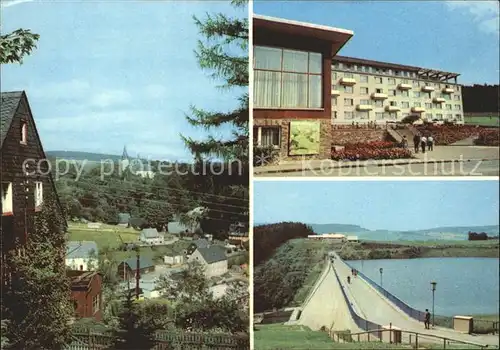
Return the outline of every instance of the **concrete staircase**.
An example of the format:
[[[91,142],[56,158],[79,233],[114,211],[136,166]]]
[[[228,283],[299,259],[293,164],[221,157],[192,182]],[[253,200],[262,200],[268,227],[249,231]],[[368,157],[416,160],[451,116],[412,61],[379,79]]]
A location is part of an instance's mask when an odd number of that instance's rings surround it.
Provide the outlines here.
[[[402,128],[396,129],[388,128],[387,131],[391,138],[393,138],[395,142],[400,143],[405,135],[407,140],[409,148],[412,144],[414,135],[418,133],[418,130],[411,125],[406,125]]]

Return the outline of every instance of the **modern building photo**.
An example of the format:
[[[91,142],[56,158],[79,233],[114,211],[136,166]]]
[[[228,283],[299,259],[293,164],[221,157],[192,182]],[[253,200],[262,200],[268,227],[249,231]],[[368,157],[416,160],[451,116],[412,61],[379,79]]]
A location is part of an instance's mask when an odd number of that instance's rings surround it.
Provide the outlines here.
[[[467,148],[453,150],[441,147],[461,142],[461,146],[498,146],[498,126],[493,123],[478,125],[464,119],[463,85],[484,82],[498,83],[498,64],[465,50],[469,42],[474,46],[488,45],[485,55],[491,59],[499,49],[493,32],[480,33],[480,44],[468,33],[466,38],[453,38],[453,33],[442,33],[449,40],[445,43],[433,38],[436,31],[419,23],[417,19],[426,21],[424,12],[410,3],[406,4],[340,2],[326,2],[310,3],[294,2],[285,9],[276,2],[258,3],[254,5],[253,26],[253,136],[255,173],[262,176],[266,173],[297,172],[292,163],[304,160],[362,161],[400,159],[405,160],[418,159],[423,163],[420,139],[425,140],[425,146],[440,161],[456,160],[460,156],[498,161],[498,151]],[[466,19],[466,14],[450,5],[428,2],[423,7],[442,15],[450,14],[449,23],[435,23],[441,28]],[[394,14],[414,12],[414,18],[408,20],[411,25],[418,25],[420,29],[416,31]],[[372,25],[364,20],[371,13],[379,13],[377,18],[371,18]],[[367,154],[373,148],[391,149]],[[477,60],[485,61],[484,67],[478,70]],[[437,14],[428,20],[437,21]]]

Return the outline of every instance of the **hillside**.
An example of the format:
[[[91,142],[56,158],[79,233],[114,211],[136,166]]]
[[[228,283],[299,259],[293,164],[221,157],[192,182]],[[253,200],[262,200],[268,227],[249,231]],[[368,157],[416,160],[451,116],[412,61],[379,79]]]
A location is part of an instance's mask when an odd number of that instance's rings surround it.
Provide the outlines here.
[[[357,225],[343,224],[333,223],[331,224],[307,224],[312,228],[314,232],[318,234],[331,233],[341,233],[343,232],[348,233],[369,232],[369,230]]]
[[[88,152],[72,151],[60,151],[57,150],[53,151],[49,151],[45,152],[47,157],[51,158],[72,160],[81,161],[85,160],[89,162],[99,162],[102,160],[111,160],[115,162],[121,160],[121,156],[119,155],[105,154]]]

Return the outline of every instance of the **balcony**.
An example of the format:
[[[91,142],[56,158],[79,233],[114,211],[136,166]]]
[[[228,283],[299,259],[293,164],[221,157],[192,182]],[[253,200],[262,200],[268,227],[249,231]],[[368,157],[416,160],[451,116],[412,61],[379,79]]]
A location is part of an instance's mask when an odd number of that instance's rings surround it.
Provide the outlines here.
[[[423,107],[412,107],[411,110],[412,112],[417,113],[422,113],[426,111],[427,110]]]
[[[383,100],[388,98],[388,95],[384,93],[374,93],[371,95],[372,99],[377,100]]]
[[[358,104],[356,107],[357,110],[360,111],[368,111],[373,109],[373,106],[371,105],[362,104]]]
[[[433,100],[433,102],[438,103],[443,103],[447,100],[445,98],[439,97],[435,97]]]
[[[340,83],[343,85],[351,86],[356,84],[356,80],[353,78],[349,78],[343,77],[340,79]]]
[[[391,112],[395,112],[400,111],[400,108],[397,106],[389,106],[391,105],[385,107],[385,109],[386,111]]]
[[[448,88],[443,88],[442,91],[443,93],[450,94],[454,93],[455,90],[453,88],[447,87]]]
[[[434,86],[428,85],[426,85],[422,87],[422,91],[427,92],[431,92],[435,90]]]
[[[401,90],[408,90],[412,89],[412,85],[410,84],[404,84],[402,83],[398,85],[398,88]]]
[[[331,95],[334,96],[338,96],[340,95],[340,91],[336,89],[332,89],[331,91]]]

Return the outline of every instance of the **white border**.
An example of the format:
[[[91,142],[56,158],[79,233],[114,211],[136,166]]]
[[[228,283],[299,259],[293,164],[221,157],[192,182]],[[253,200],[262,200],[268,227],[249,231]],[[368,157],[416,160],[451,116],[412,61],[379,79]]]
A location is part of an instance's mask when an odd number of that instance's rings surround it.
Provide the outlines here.
[[[248,267],[249,291],[249,325],[250,347],[251,350],[255,349],[254,340],[254,322],[253,317],[254,313],[253,272],[253,225],[254,221],[253,216],[253,183],[254,179],[253,158],[253,68],[253,0],[249,0],[248,5],[248,17],[249,27],[248,42],[249,82],[248,86],[249,106],[249,138],[248,142],[249,152],[249,229],[249,263]]]

